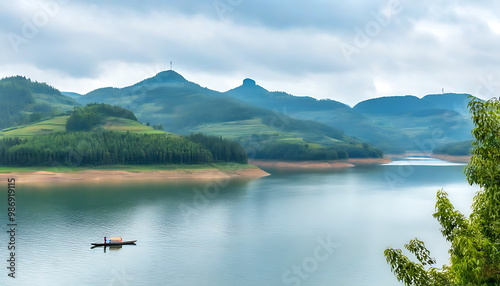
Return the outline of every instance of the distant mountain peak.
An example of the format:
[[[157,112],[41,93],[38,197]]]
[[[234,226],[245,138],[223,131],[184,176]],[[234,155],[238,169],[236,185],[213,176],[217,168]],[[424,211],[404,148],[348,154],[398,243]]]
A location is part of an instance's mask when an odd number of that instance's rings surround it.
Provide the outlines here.
[[[184,84],[189,82],[183,77],[183,76],[176,72],[172,70],[168,70],[157,73],[154,77],[148,78],[131,86],[126,88],[134,87],[136,88],[142,86],[148,86],[155,87],[162,86],[166,84]]]
[[[160,72],[156,75],[153,78],[159,81],[164,82],[185,82],[187,81],[183,76],[176,72],[172,70],[166,70],[168,71],[164,71]]]
[[[256,84],[255,80],[248,78],[247,78],[243,80],[243,86],[246,86],[251,87],[256,86]]]

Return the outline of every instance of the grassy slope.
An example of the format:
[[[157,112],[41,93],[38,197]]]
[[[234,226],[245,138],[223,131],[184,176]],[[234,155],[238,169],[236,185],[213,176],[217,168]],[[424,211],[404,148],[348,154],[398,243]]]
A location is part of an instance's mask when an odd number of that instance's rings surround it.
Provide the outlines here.
[[[44,94],[40,93],[33,93],[33,95],[35,99],[35,103],[42,104],[47,104],[55,108],[60,112],[64,112],[73,110],[75,106],[79,105],[74,99],[67,97],[68,98],[61,97],[63,98],[56,97],[58,96]]]
[[[339,140],[324,136],[320,136],[313,138],[304,138],[304,136],[309,136],[300,132],[289,132],[280,130],[276,128],[271,128],[270,126],[263,124],[259,118],[253,118],[255,119],[228,122],[201,124],[191,130],[195,133],[199,132],[210,135],[222,136],[222,137],[235,140],[240,140],[244,141],[251,137],[252,134],[257,134],[258,137],[265,136],[271,136],[274,141],[283,141],[289,143],[293,143],[305,145],[306,144],[313,148],[320,148],[326,146],[330,146],[343,142]],[[316,143],[311,143],[312,140]]]
[[[215,169],[228,172],[243,169],[258,168],[252,165],[233,163],[218,163],[216,164],[192,165],[122,165],[102,166],[92,167],[91,170],[123,170],[131,172],[140,172],[166,170],[202,170]],[[65,125],[69,116],[60,116],[33,124],[8,128],[0,131],[0,138],[15,137],[28,138],[37,135],[41,135],[56,132],[65,132]],[[153,128],[132,120],[122,118],[108,117],[102,127],[107,130],[111,130],[119,132],[127,132],[145,134],[165,134],[168,136],[180,136],[173,133],[153,129]],[[62,168],[58,167],[4,167],[0,166],[0,173],[45,171],[52,172],[74,172],[88,170],[88,167],[66,167]]]
[[[22,138],[31,137],[37,135],[42,135],[51,133],[56,132],[64,132],[66,122],[69,116],[60,116],[46,120],[36,123],[8,128],[0,131],[0,138],[5,137],[18,137]]]
[[[7,137],[17,137],[24,138],[56,132],[65,132],[65,125],[69,116],[59,116],[36,123],[32,124],[8,128],[0,131],[0,138]],[[108,117],[102,126],[105,129],[120,132],[126,132],[146,134],[166,134],[172,136],[178,136],[174,134],[160,130],[156,130],[153,128],[132,120],[122,118]]]
[[[236,121],[216,123],[201,124],[191,130],[195,133],[199,132],[211,135],[221,136],[228,139],[239,139],[243,137],[247,137],[253,134],[266,135],[276,136],[280,136],[279,132],[270,128],[268,125],[262,124],[260,118],[255,118],[255,119]]]
[[[167,134],[173,136],[177,136],[176,134],[160,130],[156,130],[152,127],[144,125],[139,122],[127,119],[114,117],[108,117],[104,124],[102,126],[104,129],[113,131],[122,132],[126,132],[128,131],[132,133],[151,134]]]

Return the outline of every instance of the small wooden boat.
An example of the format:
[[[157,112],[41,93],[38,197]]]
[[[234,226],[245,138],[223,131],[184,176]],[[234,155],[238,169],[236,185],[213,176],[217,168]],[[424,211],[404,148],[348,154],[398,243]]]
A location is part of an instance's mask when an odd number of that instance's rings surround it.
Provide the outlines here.
[[[107,246],[124,245],[135,245],[135,242],[138,240],[134,240],[130,241],[126,241],[116,242],[98,243],[91,243],[91,245],[96,246]]]

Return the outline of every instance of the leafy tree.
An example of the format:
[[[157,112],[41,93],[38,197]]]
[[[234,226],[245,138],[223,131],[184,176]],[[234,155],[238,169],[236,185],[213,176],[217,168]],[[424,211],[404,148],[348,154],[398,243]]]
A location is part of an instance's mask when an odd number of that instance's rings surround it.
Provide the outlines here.
[[[450,264],[439,269],[432,267],[436,262],[431,257],[423,242],[415,239],[404,247],[415,255],[419,263],[414,262],[404,255],[400,249],[387,248],[384,254],[398,280],[407,285],[500,285],[500,135],[500,102],[495,98],[485,102],[472,98],[468,105],[475,127],[472,132],[475,138],[473,142],[472,158],[465,170],[466,177],[469,184],[476,184],[481,187],[474,198],[471,215],[467,218],[454,208],[448,197],[447,193],[442,190],[437,192],[436,211],[433,216],[441,225],[441,231],[444,237],[451,243],[450,254]]]
[[[151,126],[156,130],[164,130],[164,128],[162,124],[158,124]]]
[[[214,162],[224,162],[231,161],[246,164],[248,163],[248,156],[245,150],[241,145],[234,141],[228,140],[221,137],[204,135],[200,133],[188,135],[186,138],[192,142],[198,143],[205,148],[207,148],[212,154]]]
[[[271,143],[264,144],[261,150],[255,154],[255,159],[284,160],[300,161],[303,160],[311,160],[315,161],[320,160],[332,160],[354,158],[378,158],[383,157],[382,151],[367,144],[363,144],[363,148],[354,144],[348,144],[342,143],[327,147],[313,148],[307,144],[302,144],[282,142],[269,142]]]
[[[43,118],[43,114],[40,112],[36,112],[29,115],[29,121],[31,122],[35,122],[39,121]]]
[[[117,106],[113,106],[106,104],[101,104],[93,103],[81,108],[75,108],[75,110],[67,121],[66,124],[66,131],[89,131],[91,130],[104,120],[105,116],[110,116],[124,118],[132,120],[137,121],[137,119],[133,112],[124,108]]]

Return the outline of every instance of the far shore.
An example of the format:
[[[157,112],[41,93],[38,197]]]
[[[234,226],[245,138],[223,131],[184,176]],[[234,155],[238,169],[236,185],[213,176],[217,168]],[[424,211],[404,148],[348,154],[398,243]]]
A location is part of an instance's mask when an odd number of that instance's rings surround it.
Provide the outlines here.
[[[449,155],[441,154],[437,154],[422,152],[407,152],[409,153],[401,154],[386,154],[387,157],[392,158],[400,157],[419,156],[426,156],[450,162],[457,163],[469,163],[472,156],[472,155],[461,156]]]
[[[349,168],[357,166],[369,165],[386,164],[392,162],[389,158],[383,157],[385,158],[371,158],[353,159],[343,160],[321,161],[288,161],[266,160],[250,160],[249,163],[256,166],[261,167],[286,168],[301,169],[328,169],[345,168]]]
[[[154,181],[158,182],[175,179],[188,179],[199,180],[230,178],[256,178],[268,176],[271,174],[250,165],[240,169],[236,168],[230,170],[212,169],[186,169],[172,170],[142,171],[136,172],[124,170],[88,170],[69,172],[31,171],[19,171],[19,167],[12,172],[0,173],[0,180],[5,181],[9,178],[15,178],[17,183],[37,183],[60,182],[72,183],[93,182],[120,182],[143,181]]]
[[[457,163],[469,163],[472,157],[471,155],[467,156],[458,156],[448,155],[436,154],[432,154],[428,156],[442,160]]]
[[[70,169],[32,168],[10,168],[4,167],[0,168],[0,180],[6,181],[9,178],[15,178],[18,183],[35,183],[58,182],[74,183],[91,182],[121,182],[144,181],[154,181],[158,182],[176,179],[182,179],[205,180],[227,178],[258,178],[271,175],[257,167],[265,167],[289,169],[334,169],[349,168],[360,166],[386,164],[392,162],[391,158],[408,156],[411,154],[405,154],[393,155],[385,155],[384,158],[371,158],[325,161],[288,161],[266,160],[250,160],[248,165],[242,165],[236,164],[231,167],[222,165],[213,167],[207,166],[186,165],[181,167],[170,167],[166,169],[158,168],[156,166],[136,167],[109,167],[101,169],[92,169],[80,168]],[[468,163],[472,156],[457,156],[433,154],[419,154],[451,162],[462,163]]]

